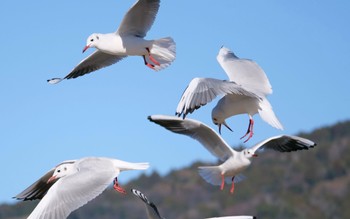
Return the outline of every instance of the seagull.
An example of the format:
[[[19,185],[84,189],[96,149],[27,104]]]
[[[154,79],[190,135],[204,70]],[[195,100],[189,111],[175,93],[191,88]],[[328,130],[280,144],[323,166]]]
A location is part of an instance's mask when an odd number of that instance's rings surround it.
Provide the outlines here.
[[[132,193],[137,197],[140,199],[145,203],[148,219],[165,219],[160,215],[158,210],[155,204],[148,199],[143,193],[138,190],[134,189],[131,189]],[[221,217],[205,218],[208,219],[256,219],[256,217],[254,216],[224,216],[226,217]]]
[[[203,166],[199,167],[199,173],[205,181],[213,185],[220,185],[222,191],[225,183],[232,183],[230,191],[232,194],[234,191],[234,183],[239,181],[239,174],[251,164],[251,159],[258,156],[256,152],[263,149],[270,149],[281,152],[288,152],[300,150],[307,150],[316,146],[315,143],[307,139],[296,136],[284,135],[271,137],[255,145],[255,146],[238,151],[232,149],[219,134],[216,133],[213,129],[197,120],[189,119],[182,119],[175,116],[157,115],[153,115],[148,117],[149,120],[175,133],[186,135],[198,141],[211,153],[224,163],[217,166]]]
[[[120,172],[127,170],[144,170],[149,167],[149,163],[132,163],[120,160],[102,157],[88,157],[75,160],[64,161],[52,169],[26,189],[13,198],[25,201],[29,200],[42,199],[27,219],[42,219],[46,218],[57,219],[67,218],[71,212],[79,208],[102,193],[113,180],[114,184],[114,189],[119,192],[125,194],[125,190],[118,185],[117,177]]]
[[[221,125],[223,125],[232,131],[225,121],[229,117],[240,114],[248,114],[249,118],[249,124],[246,134],[241,139],[247,136],[246,143],[253,135],[253,128],[254,124],[253,115],[258,113],[263,120],[275,128],[283,130],[283,126],[279,121],[274,113],[270,104],[266,97],[267,95],[272,93],[272,89],[269,81],[263,69],[254,61],[247,59],[240,59],[231,51],[228,48],[222,47],[217,56],[217,60],[228,76],[229,81],[207,78],[194,78],[185,90],[178,104],[176,111],[176,115],[186,117],[187,113],[192,113],[193,111],[210,102],[218,96],[224,95],[212,110],[212,120],[214,124],[218,126],[221,135]]]
[[[55,84],[60,82],[65,79],[76,78],[116,63],[128,56],[142,56],[145,65],[156,71],[158,71],[167,67],[174,61],[176,54],[176,46],[174,41],[170,36],[155,40],[146,40],[144,38],[154,22],[160,5],[160,0],[138,0],[129,10],[124,17],[119,27],[116,32],[104,34],[100,33],[92,33],[87,39],[86,45],[83,50],[83,54],[88,48],[96,48],[97,50],[83,60],[67,75],[63,78],[54,78],[47,80],[50,84]]]

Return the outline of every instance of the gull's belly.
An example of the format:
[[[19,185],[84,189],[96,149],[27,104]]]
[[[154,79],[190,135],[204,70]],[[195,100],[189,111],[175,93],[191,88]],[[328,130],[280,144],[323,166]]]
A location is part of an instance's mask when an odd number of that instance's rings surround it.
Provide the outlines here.
[[[134,56],[138,56],[147,55],[148,53],[147,48],[151,49],[153,41],[147,40],[146,40],[142,38],[131,36],[119,37],[121,36],[116,36],[114,37],[108,41],[108,44],[101,45],[99,49],[104,52],[113,55],[121,55]]]
[[[247,114],[253,115],[257,113],[258,111],[259,106],[259,102],[260,101],[255,98],[250,97],[242,95],[226,95],[218,102],[217,107],[219,107],[223,109],[225,115],[228,117],[235,115],[249,113]]]
[[[224,162],[221,166],[222,172],[223,175],[228,176],[234,176],[240,173],[250,165],[250,161],[247,159],[229,158],[228,160]]]

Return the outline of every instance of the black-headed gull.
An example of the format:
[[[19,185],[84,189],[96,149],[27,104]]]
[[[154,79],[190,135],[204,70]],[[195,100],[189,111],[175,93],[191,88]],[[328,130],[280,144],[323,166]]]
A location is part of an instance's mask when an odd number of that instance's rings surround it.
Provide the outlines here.
[[[114,189],[121,193],[125,193],[125,190],[118,185],[117,178],[120,172],[127,170],[143,170],[149,167],[149,163],[132,163],[115,159],[100,157],[89,157],[76,160],[72,160],[63,162],[48,172],[42,177],[22,192],[13,198],[26,201],[29,200],[42,199],[27,219],[44,219],[48,218],[55,219],[61,219],[65,218],[73,211],[79,208],[102,193],[113,180],[114,182]]]
[[[89,36],[87,40],[86,45],[82,52],[84,52],[89,48],[96,48],[97,50],[78,64],[70,73],[63,78],[53,78],[47,81],[52,84],[56,84],[64,79],[76,78],[83,75],[113,64],[128,56],[142,56],[144,61],[145,65],[157,71],[169,66],[174,60],[176,56],[176,46],[174,41],[171,37],[167,37],[156,40],[145,40],[144,38],[154,22],[156,16],[160,5],[160,0],[138,0],[129,10],[124,17],[117,31],[113,33],[102,34],[100,33],[95,33]]]
[[[132,193],[140,199],[145,203],[148,219],[164,219],[160,214],[155,204],[148,199],[143,193],[138,190],[134,189],[131,189]],[[256,217],[254,216],[223,216],[225,217],[221,217],[205,218],[208,219],[256,219]]]
[[[153,115],[148,117],[149,120],[175,133],[186,135],[193,138],[201,143],[206,149],[223,162],[223,163],[217,166],[207,166],[199,167],[199,174],[209,183],[216,185],[221,185],[221,191],[224,187],[225,182],[232,183],[230,192],[233,193],[234,189],[234,182],[237,181],[237,175],[250,165],[250,159],[257,156],[256,151],[259,149],[271,149],[282,152],[288,152],[307,149],[314,147],[316,144],[310,140],[296,136],[281,135],[269,138],[261,142],[250,148],[247,148],[239,152],[232,149],[224,140],[221,136],[208,126],[198,121],[191,119],[182,119],[175,116],[157,115]]]
[[[269,81],[263,69],[254,61],[247,59],[240,59],[231,51],[228,48],[222,47],[217,56],[217,60],[228,76],[230,82],[209,78],[196,78],[192,80],[184,92],[176,109],[176,115],[184,117],[189,113],[210,102],[219,95],[225,95],[218,102],[212,111],[212,120],[214,124],[218,125],[219,129],[219,133],[221,133],[221,125],[225,126],[232,131],[225,121],[229,117],[240,114],[248,114],[249,118],[249,124],[247,132],[241,139],[248,135],[247,142],[253,135],[253,126],[254,124],[253,115],[258,113],[263,120],[275,128],[283,130],[283,127],[275,115],[269,102],[265,96],[272,93],[272,89]],[[233,89],[229,82],[234,83],[239,89],[240,93],[231,91]]]

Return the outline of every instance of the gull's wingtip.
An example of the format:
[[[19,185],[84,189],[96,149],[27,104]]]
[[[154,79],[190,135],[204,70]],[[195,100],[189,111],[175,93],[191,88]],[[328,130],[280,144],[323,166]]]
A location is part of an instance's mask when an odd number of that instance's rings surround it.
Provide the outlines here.
[[[60,78],[51,78],[53,79],[49,79],[46,81],[50,84],[56,84],[62,81],[64,79]]]

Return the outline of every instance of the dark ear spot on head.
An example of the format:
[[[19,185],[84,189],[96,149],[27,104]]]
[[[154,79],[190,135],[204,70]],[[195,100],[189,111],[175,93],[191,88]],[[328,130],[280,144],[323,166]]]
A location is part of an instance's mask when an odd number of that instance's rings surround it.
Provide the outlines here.
[[[96,36],[97,40],[99,40],[99,36],[98,35]]]

